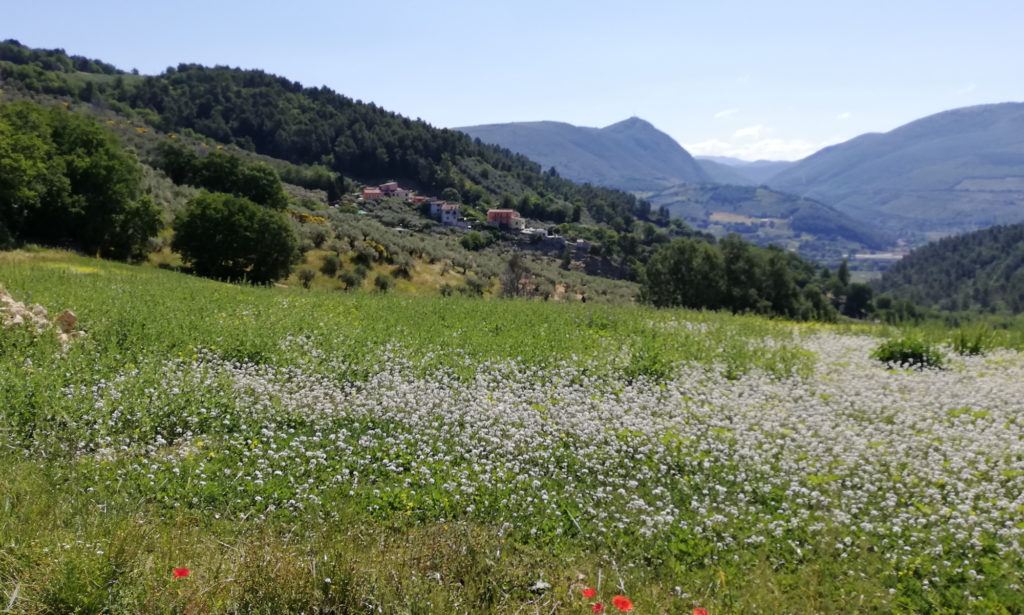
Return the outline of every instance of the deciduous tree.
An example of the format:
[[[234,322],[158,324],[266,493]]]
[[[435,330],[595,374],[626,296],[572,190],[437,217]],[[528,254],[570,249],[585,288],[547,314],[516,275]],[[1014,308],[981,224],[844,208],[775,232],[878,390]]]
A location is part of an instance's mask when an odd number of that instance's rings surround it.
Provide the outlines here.
[[[288,276],[297,255],[297,240],[291,227],[281,214],[258,205],[247,199],[226,194],[204,192],[192,200],[174,224],[175,234],[172,246],[197,275],[215,278],[264,284]]]

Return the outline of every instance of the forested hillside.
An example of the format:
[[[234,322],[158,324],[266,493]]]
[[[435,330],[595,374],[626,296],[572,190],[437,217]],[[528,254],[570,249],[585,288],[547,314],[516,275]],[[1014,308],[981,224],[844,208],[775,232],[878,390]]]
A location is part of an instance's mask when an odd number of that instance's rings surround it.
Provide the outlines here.
[[[988,312],[1024,313],[1024,224],[994,227],[962,235],[942,239],[918,248],[890,267],[876,285],[879,290],[921,305],[952,311],[977,310]]]
[[[135,171],[123,191],[128,214],[110,223],[81,209],[89,186],[72,182],[68,200],[55,199],[53,190],[33,189],[36,176],[60,177],[71,166],[40,159],[38,169],[18,166],[34,139],[48,138],[30,122],[9,121],[4,129],[18,133],[21,145],[2,153],[7,189],[0,207],[8,244],[67,245],[120,258],[160,257],[160,264],[215,278],[265,283],[286,279],[307,287],[452,294],[628,301],[638,296],[654,303],[781,315],[798,319],[834,320],[840,312],[858,318],[871,312],[870,297],[846,279],[830,283],[828,270],[780,249],[763,250],[734,236],[721,243],[668,216],[668,211],[622,191],[573,183],[519,155],[343,96],[325,88],[310,88],[260,71],[181,65],[155,77],[124,74],[104,63],[69,57],[60,50],[28,50],[14,41],[0,43],[5,113],[35,114],[89,126]],[[464,225],[442,228],[429,218],[428,211],[406,199],[363,200],[351,188],[390,179],[461,205]],[[55,212],[71,221],[60,228],[101,228],[111,237],[131,237],[127,249],[34,232],[46,224],[22,225],[17,222],[30,193],[39,212]],[[690,273],[670,265],[693,247],[716,263],[731,259],[727,270],[712,266],[704,271],[715,290],[704,302],[683,288]],[[485,224],[488,208],[516,208],[533,228],[560,234],[554,253],[542,243]],[[163,221],[145,217],[151,194],[163,207]],[[112,130],[131,142],[132,150],[119,149]],[[113,189],[118,185],[99,179],[92,188]]]
[[[342,175],[367,180],[397,179],[439,193],[446,187],[455,188],[466,202],[473,205],[488,194],[501,193],[503,187],[535,192],[542,202],[571,210],[571,202],[583,202],[599,221],[621,216],[647,218],[650,206],[621,191],[586,188],[542,172],[538,164],[501,148],[480,143],[457,131],[441,129],[341,95],[325,87],[309,87],[260,71],[183,64],[153,78],[121,74],[103,79],[85,79],[74,71],[89,64],[67,58],[61,50],[29,50],[11,40],[2,44],[0,59],[11,62],[0,69],[3,79],[16,79],[30,89],[77,98],[86,102],[100,101],[137,114],[165,133],[190,130],[220,142],[298,164],[320,165]],[[497,173],[494,178],[480,176],[481,166]],[[114,71],[108,65],[97,63],[105,77]]]
[[[746,240],[762,245],[775,244],[798,252],[805,257],[822,262],[838,263],[846,253],[868,249],[883,249],[891,240],[887,235],[822,203],[762,187],[730,185],[682,185],[647,195],[653,206],[667,209],[670,214],[699,229],[720,236],[730,233],[738,233]]]

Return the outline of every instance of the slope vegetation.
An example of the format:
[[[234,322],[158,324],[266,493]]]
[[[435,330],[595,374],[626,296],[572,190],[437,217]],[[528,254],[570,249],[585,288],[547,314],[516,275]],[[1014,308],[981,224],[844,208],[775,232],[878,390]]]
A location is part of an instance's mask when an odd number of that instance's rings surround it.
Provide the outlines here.
[[[798,251],[803,255],[821,261],[839,261],[843,253],[852,249],[880,249],[888,244],[888,238],[871,227],[819,202],[760,187],[727,185],[681,185],[648,196],[653,206],[666,208],[672,216],[677,216],[694,227],[720,236],[730,232],[738,233],[749,241],[761,244],[775,243]]]
[[[877,285],[880,290],[916,303],[945,310],[969,310],[1024,312],[1024,224],[994,227],[933,242],[915,250],[887,270]]]

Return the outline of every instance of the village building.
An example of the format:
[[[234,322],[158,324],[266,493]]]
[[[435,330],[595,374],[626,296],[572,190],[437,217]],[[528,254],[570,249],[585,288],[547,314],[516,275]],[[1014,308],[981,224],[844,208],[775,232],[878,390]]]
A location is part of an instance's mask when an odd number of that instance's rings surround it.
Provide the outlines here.
[[[407,190],[400,187],[397,182],[388,182],[380,185],[378,188],[385,197],[406,198],[409,196],[410,192]]]
[[[432,199],[429,201],[431,217],[445,225],[450,226],[457,225],[459,217],[461,213],[461,206],[458,204],[453,204],[437,199]]]
[[[540,241],[548,237],[548,230],[541,228],[526,228],[521,231],[521,239],[528,241]]]
[[[487,219],[489,224],[508,230],[521,230],[525,229],[526,220],[518,215],[517,211],[509,209],[492,209],[487,211]]]
[[[445,203],[441,209],[441,220],[442,224],[450,226],[456,225],[458,223],[458,219],[461,212],[461,206],[458,204],[453,204]]]
[[[362,194],[362,199],[367,200],[378,201],[382,199],[384,195],[379,188],[368,187],[363,189]]]

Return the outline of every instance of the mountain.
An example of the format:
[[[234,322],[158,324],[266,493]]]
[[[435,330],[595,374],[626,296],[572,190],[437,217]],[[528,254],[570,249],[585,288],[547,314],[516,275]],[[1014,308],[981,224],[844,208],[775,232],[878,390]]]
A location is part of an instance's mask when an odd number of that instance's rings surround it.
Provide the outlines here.
[[[665,207],[672,216],[678,217],[695,228],[720,236],[733,232],[738,233],[746,240],[763,245],[773,243],[797,251],[803,256],[822,262],[838,262],[850,251],[883,249],[891,244],[891,239],[872,226],[856,220],[822,203],[762,187],[729,185],[679,185],[646,196],[654,207]]]
[[[631,191],[658,190],[682,183],[704,183],[714,181],[692,156],[673,139],[642,119],[634,117],[603,128],[578,127],[565,123],[548,121],[471,126],[457,129],[485,143],[491,143],[521,154],[547,168],[554,167],[560,176],[581,183],[588,183]]]
[[[743,174],[741,170],[730,165],[703,158],[697,157],[696,159],[698,164],[708,175],[714,183],[720,184],[743,185],[757,185],[757,183],[749,177]]]
[[[536,161],[546,168],[553,167],[564,177],[577,181],[629,190],[699,229],[721,236],[729,232],[738,232],[747,240],[763,245],[777,243],[813,259],[838,262],[849,251],[882,249],[891,244],[888,235],[817,201],[757,187],[772,171],[794,164],[786,161],[745,161],[734,159],[697,160],[673,140],[644,120],[632,118],[604,128],[583,128],[556,122],[540,122],[485,125],[458,129],[485,142],[500,145]]]
[[[918,304],[945,310],[968,310],[1024,312],[1024,224],[993,227],[936,241],[914,250],[890,267],[875,285],[878,290]]]
[[[923,118],[882,134],[865,134],[844,143],[828,147],[792,165],[769,180],[770,187],[823,201],[859,220],[872,222],[913,239],[941,236],[990,226],[1024,221],[1024,112],[1024,103],[1005,103],[955,109]]]
[[[698,163],[707,170],[709,166],[714,168],[723,167],[729,168],[747,181],[743,183],[749,183],[758,185],[766,183],[773,177],[789,167],[793,166],[796,162],[790,161],[764,160],[750,161],[724,156],[696,156]],[[718,182],[722,184],[731,182]]]

